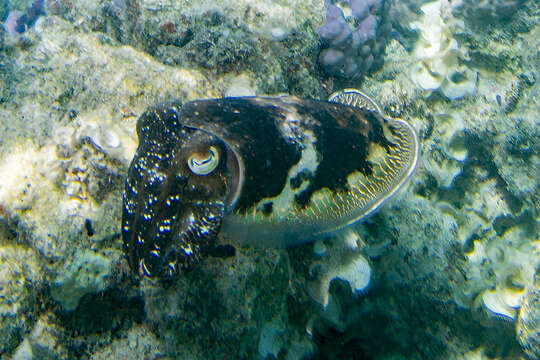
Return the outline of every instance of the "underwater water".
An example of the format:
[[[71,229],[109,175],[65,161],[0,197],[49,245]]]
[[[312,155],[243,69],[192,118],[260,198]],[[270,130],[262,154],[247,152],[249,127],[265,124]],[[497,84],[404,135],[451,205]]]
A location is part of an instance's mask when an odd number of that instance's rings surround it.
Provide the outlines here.
[[[540,7],[537,0],[275,0],[4,0],[0,1],[0,207],[0,359],[509,359],[540,359],[540,85]]]

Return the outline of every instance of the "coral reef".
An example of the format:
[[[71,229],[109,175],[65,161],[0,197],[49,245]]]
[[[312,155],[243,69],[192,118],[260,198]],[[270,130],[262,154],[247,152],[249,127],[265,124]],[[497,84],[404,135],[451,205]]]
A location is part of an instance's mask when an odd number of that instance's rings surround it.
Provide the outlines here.
[[[390,1],[382,0],[369,1],[365,0],[355,0],[339,1],[326,0],[326,23],[316,30],[323,41],[323,48],[319,56],[319,63],[324,71],[333,76],[350,79],[358,79],[378,68],[382,65],[386,43],[390,34],[391,27],[387,16],[390,5]],[[345,16],[342,7],[349,13]]]
[[[134,128],[135,112],[146,106],[146,99],[154,97],[154,101],[192,94],[192,86],[206,81],[199,73],[167,68],[159,63],[138,55],[131,48],[115,48],[102,44],[96,35],[78,37],[75,41],[71,36],[73,28],[61,20],[36,24],[36,32],[47,43],[18,54],[22,67],[16,71],[31,73],[36,70],[42,74],[38,77],[28,76],[27,81],[11,83],[22,95],[17,110],[19,116],[15,116],[5,107],[0,114],[0,124],[3,132],[13,134],[2,142],[1,150],[3,157],[0,169],[4,175],[0,190],[0,201],[5,212],[20,219],[30,231],[26,242],[51,264],[49,280],[52,285],[52,294],[68,311],[75,309],[82,295],[104,290],[116,262],[120,261],[120,246],[109,246],[118,230],[114,219],[119,217],[116,200],[121,194],[122,175],[135,149]],[[79,48],[90,47],[96,49],[96,57],[87,56],[78,58],[73,62],[65,52],[68,48],[66,41]],[[126,71],[118,78],[107,76],[112,72],[109,67],[125,67]],[[78,80],[80,70],[87,73],[84,87]],[[116,100],[102,106],[103,95]],[[150,68],[154,69],[154,75],[145,75]],[[145,87],[144,97],[140,92],[140,85]],[[169,90],[164,90],[163,83],[170,84]],[[205,93],[213,91],[204,85]],[[202,92],[197,92],[197,97],[204,96]],[[49,109],[39,112],[38,107]],[[42,63],[42,56],[49,60]],[[62,79],[61,85],[54,79]],[[25,121],[30,118],[34,120],[30,123]]]
[[[49,313],[45,313],[37,318],[30,332],[25,335],[24,339],[15,350],[11,359],[17,360],[34,359],[43,359],[68,358],[68,353],[61,340],[63,333],[62,329],[55,324],[55,317]]]
[[[111,344],[101,347],[93,353],[93,359],[100,360],[114,359],[125,360],[133,359],[134,354],[137,354],[140,358],[149,359],[161,358],[165,356],[164,345],[146,326],[137,325],[129,329],[124,336],[118,339],[115,339]]]
[[[352,294],[362,294],[368,287],[371,277],[371,269],[367,260],[360,251],[363,246],[363,242],[359,237],[357,233],[350,229],[339,236],[339,241],[331,241],[328,246],[323,244],[319,241],[314,250],[320,259],[314,260],[310,266],[310,279],[307,283],[308,287],[308,292],[312,298],[324,307],[328,306],[330,298],[329,290],[332,281],[339,279],[348,283]],[[316,248],[320,246],[324,246],[324,252]]]
[[[51,293],[52,298],[59,302],[66,311],[72,311],[76,309],[82,296],[86,294],[97,293],[104,290],[111,285],[106,282],[107,278],[111,272],[111,265],[112,261],[116,256],[110,253],[103,255],[95,253],[91,251],[77,252],[72,262],[66,265],[62,272],[56,276],[55,282],[52,284]]]
[[[64,6],[65,1],[57,0],[53,13],[69,21],[78,22],[95,31],[103,32],[111,39],[144,51],[165,64],[188,68],[196,68],[204,74],[216,79],[217,87],[222,92],[231,85],[227,83],[236,76],[242,74],[253,79],[252,87],[257,94],[293,93],[300,95],[322,97],[326,96],[320,83],[313,78],[317,70],[315,55],[319,50],[319,41],[311,23],[321,23],[324,6],[323,2],[300,6],[288,1],[281,3],[267,3],[244,0],[234,3],[224,0],[214,1],[206,0],[194,2],[186,0],[173,2],[167,1],[155,1],[144,3],[134,0],[102,1],[94,3],[83,0],[70,1],[71,6]],[[265,59],[276,59],[270,62]]]
[[[235,250],[208,257],[195,269],[171,284],[138,279],[128,271],[119,234],[122,190],[128,165],[136,147],[135,120],[148,105],[176,98],[182,101],[230,95],[285,93],[322,99],[333,91],[332,80],[318,78],[316,62],[321,43],[315,29],[324,23],[324,2],[205,0],[197,3],[186,0],[116,1],[46,0],[47,15],[38,17],[32,29],[10,41],[8,33],[0,31],[0,326],[0,358],[82,359],[87,358],[236,358],[503,359],[538,358],[538,293],[540,197],[539,50],[538,1],[522,1],[511,22],[494,20],[491,29],[441,2],[431,19],[426,19],[417,0],[402,23],[404,28],[416,21],[418,40],[410,36],[406,45],[394,38],[387,43],[382,68],[363,77],[362,90],[374,98],[389,115],[409,120],[419,131],[422,148],[422,161],[411,184],[376,214],[357,226],[347,239],[327,238],[286,249],[259,249],[233,244]],[[410,75],[420,53],[436,49],[429,44],[439,44],[439,50],[422,59],[423,71],[452,80],[458,73],[475,82],[475,89],[454,101],[439,88],[426,90]],[[212,40],[205,49],[207,60],[188,57],[208,40]],[[28,3],[10,3],[10,9],[24,10]],[[234,41],[249,39],[244,45]]]
[[[35,314],[34,309],[36,298],[36,292],[42,279],[36,259],[36,254],[30,249],[26,249],[21,246],[7,244],[3,233],[0,239],[0,331],[2,335],[0,338],[0,354],[5,353],[14,348],[14,345],[20,342],[25,332],[32,328]]]
[[[492,25],[494,21],[509,21],[521,7],[526,0],[459,0],[453,7],[453,13],[458,16],[462,16],[472,23],[480,24],[485,26]]]
[[[540,357],[540,277],[538,272],[535,277],[534,285],[530,287],[524,297],[523,303],[521,307],[517,324],[517,334],[520,342],[527,356],[531,359],[536,359]]]
[[[423,5],[421,8],[423,15],[419,21],[411,24],[412,28],[419,31],[420,35],[413,53],[419,61],[411,70],[411,76],[414,82],[424,90],[429,92],[439,90],[450,100],[456,100],[475,93],[477,86],[477,76],[474,71],[460,64],[459,59],[467,57],[466,52],[453,37],[456,29],[462,25],[452,19],[443,1],[438,0]]]

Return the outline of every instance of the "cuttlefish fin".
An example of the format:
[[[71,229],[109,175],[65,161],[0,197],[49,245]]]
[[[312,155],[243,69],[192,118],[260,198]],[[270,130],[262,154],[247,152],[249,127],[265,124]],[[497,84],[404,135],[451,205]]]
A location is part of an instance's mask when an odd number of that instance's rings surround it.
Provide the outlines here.
[[[353,107],[370,111],[378,113],[381,117],[385,117],[378,104],[374,101],[368,96],[359,90],[355,89],[345,89],[335,92],[329,97],[328,101],[331,102],[339,103]]]

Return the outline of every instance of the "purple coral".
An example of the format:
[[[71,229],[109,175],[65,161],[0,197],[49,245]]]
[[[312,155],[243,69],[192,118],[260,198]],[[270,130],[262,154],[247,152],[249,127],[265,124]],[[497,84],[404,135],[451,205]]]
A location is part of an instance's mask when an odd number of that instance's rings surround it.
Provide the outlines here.
[[[357,79],[362,77],[369,72],[382,64],[386,41],[391,31],[391,25],[387,18],[390,2],[386,0],[326,0],[327,11],[326,16],[326,23],[316,30],[323,40],[323,48],[319,56],[319,62],[322,68],[330,75],[344,78]],[[345,19],[343,11],[339,5],[350,8],[351,15]]]
[[[26,10],[25,12],[17,11],[15,10],[10,12],[3,25],[6,32],[11,35],[14,36],[25,32],[27,28],[32,26],[40,15],[44,14],[44,0],[35,0]]]

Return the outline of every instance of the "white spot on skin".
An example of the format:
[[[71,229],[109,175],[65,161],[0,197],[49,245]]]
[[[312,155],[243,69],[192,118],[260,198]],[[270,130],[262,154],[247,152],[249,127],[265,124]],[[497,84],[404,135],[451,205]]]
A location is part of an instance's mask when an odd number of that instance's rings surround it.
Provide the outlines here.
[[[209,228],[207,226],[203,225],[204,226],[200,226],[198,229],[201,235],[205,235],[209,233]]]
[[[186,247],[182,249],[187,256],[189,256],[193,254],[193,252],[190,245],[188,244],[186,244]]]
[[[162,233],[169,232],[170,230],[170,226],[160,226],[159,228],[159,232]]]
[[[144,262],[144,259],[141,259],[139,263],[139,273],[142,277],[142,275],[146,275],[146,276],[150,277],[151,275],[150,271],[149,271]]]
[[[174,274],[176,272],[175,263],[171,262],[168,263],[168,264],[170,275]]]

